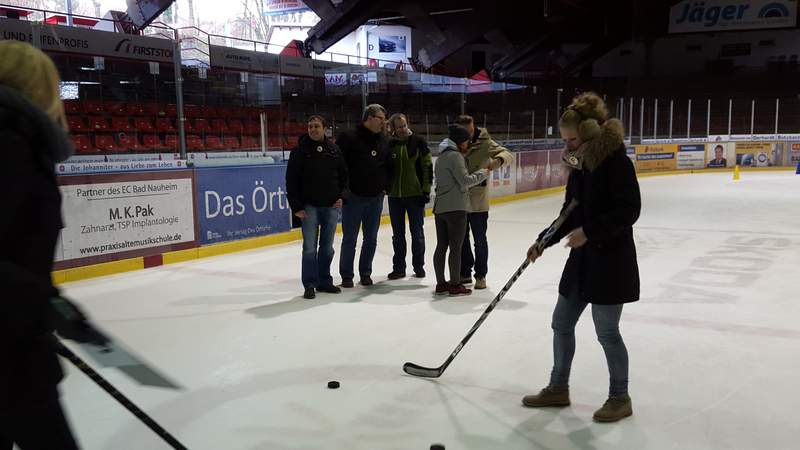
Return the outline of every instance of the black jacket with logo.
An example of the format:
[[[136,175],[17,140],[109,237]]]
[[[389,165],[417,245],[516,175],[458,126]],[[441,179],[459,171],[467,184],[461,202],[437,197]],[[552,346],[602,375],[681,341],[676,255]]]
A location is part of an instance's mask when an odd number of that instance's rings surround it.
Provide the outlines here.
[[[327,139],[321,142],[315,141],[306,133],[300,138],[298,147],[291,152],[286,175],[287,196],[293,213],[303,209],[308,205],[319,207],[331,207],[340,198],[345,199],[348,183],[348,171],[344,159],[338,146]]]
[[[355,131],[341,133],[336,142],[344,156],[348,167],[350,183],[349,188],[352,193],[359,196],[370,197],[376,196],[388,191],[390,186],[392,167],[390,154],[383,134],[372,132],[362,125],[358,125]]]

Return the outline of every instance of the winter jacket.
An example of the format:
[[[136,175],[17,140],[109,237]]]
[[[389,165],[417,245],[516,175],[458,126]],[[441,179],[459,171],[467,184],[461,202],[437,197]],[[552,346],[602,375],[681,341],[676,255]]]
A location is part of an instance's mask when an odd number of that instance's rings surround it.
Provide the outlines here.
[[[321,207],[332,207],[337,200],[345,198],[348,185],[348,173],[345,161],[338,146],[327,139],[320,142],[314,140],[306,133],[299,140],[298,147],[291,152],[286,173],[286,180],[287,196],[291,210],[295,213],[304,209],[306,205]]]
[[[475,132],[469,149],[465,156],[468,172],[473,173],[482,168],[486,168],[492,158],[499,159],[503,165],[508,165],[513,164],[514,158],[511,152],[494,141],[486,129],[475,127]],[[489,190],[487,181],[470,188],[470,199],[472,212],[484,212],[489,211]]]
[[[564,207],[574,198],[578,199],[579,205],[550,241],[548,246],[554,245],[574,229],[582,227],[588,240],[583,246],[571,251],[560,281],[559,293],[568,298],[574,296],[585,302],[597,304],[619,304],[638,301],[640,293],[640,280],[632,226],[640,216],[641,204],[640,191],[633,164],[626,154],[623,138],[622,123],[615,119],[605,121],[600,136],[582,145],[578,152],[582,157],[581,169],[574,169],[570,172],[567,183]]]
[[[443,149],[435,164],[436,193],[433,210],[435,214],[440,214],[455,211],[461,211],[470,212],[469,188],[484,181],[487,177],[486,172],[482,171],[471,174],[468,173],[463,155],[458,151],[455,144],[446,138],[441,147]]]
[[[0,167],[0,189],[4,194],[4,211],[0,216],[0,362],[0,415],[22,402],[41,401],[56,395],[56,385],[63,375],[53,347],[50,298],[58,293],[51,280],[53,260],[59,232],[62,227],[60,191],[56,181],[55,164],[68,158],[72,151],[72,145],[65,132],[44,113],[16,91],[0,85],[0,152],[4,159]]]
[[[421,196],[428,197],[430,193],[433,175],[433,167],[431,153],[425,140],[415,135],[411,135],[405,140],[394,138],[390,139],[388,146],[393,168],[393,177],[389,193],[389,197],[414,197]]]
[[[349,174],[349,191],[356,195],[366,197],[372,197],[383,194],[389,190],[392,169],[386,142],[382,133],[373,133],[362,125],[358,125],[355,131],[341,133],[336,141],[346,161]]]

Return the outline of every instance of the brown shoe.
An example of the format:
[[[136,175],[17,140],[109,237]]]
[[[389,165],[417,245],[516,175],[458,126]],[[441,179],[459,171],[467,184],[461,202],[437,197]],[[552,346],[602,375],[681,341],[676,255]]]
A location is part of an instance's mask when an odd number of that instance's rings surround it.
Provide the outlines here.
[[[541,407],[556,406],[561,407],[570,405],[569,391],[568,388],[556,388],[548,386],[541,390],[538,394],[523,396],[522,403],[523,405],[529,407]]]
[[[477,290],[486,289],[487,287],[486,279],[484,278],[476,277],[474,287]]]
[[[602,407],[593,414],[593,419],[598,422],[615,422],[632,415],[632,405],[630,396],[627,394],[617,397],[609,397]]]

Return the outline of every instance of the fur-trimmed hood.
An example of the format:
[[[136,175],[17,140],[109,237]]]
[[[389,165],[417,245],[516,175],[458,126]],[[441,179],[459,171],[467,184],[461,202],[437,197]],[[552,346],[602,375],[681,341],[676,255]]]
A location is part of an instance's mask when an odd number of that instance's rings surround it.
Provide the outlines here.
[[[586,169],[590,171],[594,171],[606,159],[620,148],[624,141],[624,130],[622,122],[618,119],[613,118],[605,121],[601,126],[600,134],[594,138],[585,142],[575,151],[570,151],[566,148],[562,153],[562,160],[570,169]]]

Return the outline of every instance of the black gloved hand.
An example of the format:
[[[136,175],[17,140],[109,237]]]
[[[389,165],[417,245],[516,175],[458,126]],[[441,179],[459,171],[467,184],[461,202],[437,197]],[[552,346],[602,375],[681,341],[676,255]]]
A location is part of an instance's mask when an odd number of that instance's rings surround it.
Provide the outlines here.
[[[62,297],[58,296],[51,298],[51,304],[53,308],[53,322],[56,332],[60,337],[82,343],[90,343],[100,346],[107,344],[109,339],[92,326],[83,312],[72,302]]]
[[[420,206],[424,206],[428,203],[430,202],[430,194],[428,193],[424,193],[420,196],[419,197],[419,202]]]

